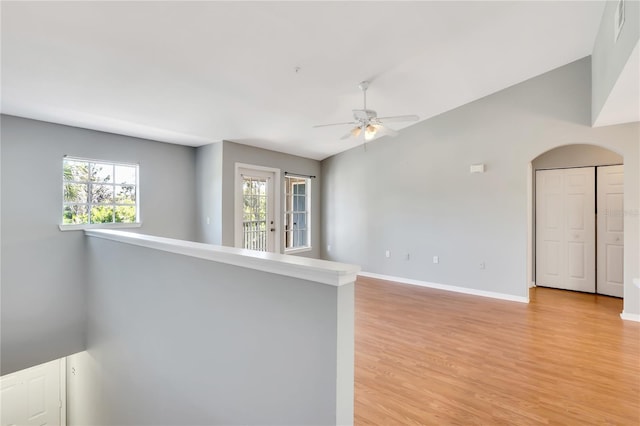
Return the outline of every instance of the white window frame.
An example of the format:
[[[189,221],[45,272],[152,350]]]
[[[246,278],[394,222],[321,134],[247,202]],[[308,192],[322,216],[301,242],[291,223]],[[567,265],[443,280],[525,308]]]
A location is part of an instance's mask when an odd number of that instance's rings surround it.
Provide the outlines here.
[[[292,174],[290,175],[285,175],[284,184],[285,185],[284,190],[285,198],[283,223],[284,225],[283,241],[285,254],[292,254],[312,251],[311,230],[311,177]],[[292,230],[286,230],[287,215],[293,213],[293,210],[290,211],[286,209],[287,203],[289,197],[293,197],[293,193],[288,193],[289,184],[288,179],[305,179],[305,202],[307,245],[305,246],[288,248],[286,247],[287,241],[287,232],[292,232]],[[293,200],[291,200],[291,205],[293,209]]]
[[[140,187],[139,183],[140,177],[140,171],[139,164],[119,161],[96,159],[64,155],[63,159],[61,171],[64,171],[64,164],[66,160],[91,163],[96,163],[113,165],[114,167],[119,166],[136,167],[136,172],[135,193],[136,197],[135,202],[136,214],[136,218],[135,222],[125,223],[118,222],[104,223],[70,224],[59,223],[59,229],[62,231],[68,231],[90,229],[107,229],[130,228],[137,228],[142,227],[140,207]],[[88,198],[86,203],[87,209],[90,212],[92,204],[90,200],[91,193],[90,186],[94,183],[89,181],[85,182],[78,181],[78,183],[85,183],[89,185]],[[65,182],[63,177],[61,187],[62,191],[61,202],[62,211],[64,211],[65,202],[64,199],[64,188]],[[118,184],[114,182],[107,185],[117,186]],[[114,201],[113,206],[119,206]]]

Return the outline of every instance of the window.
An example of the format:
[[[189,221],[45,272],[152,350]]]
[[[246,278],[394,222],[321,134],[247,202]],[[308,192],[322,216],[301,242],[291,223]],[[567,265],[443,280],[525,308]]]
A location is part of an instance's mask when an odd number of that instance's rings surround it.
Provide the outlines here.
[[[62,226],[113,224],[137,224],[139,215],[138,200],[139,196],[138,177],[138,165],[65,157],[63,161],[63,185]]]
[[[292,251],[302,249],[310,249],[310,224],[309,220],[310,210],[310,179],[305,177],[301,177],[285,176],[285,207],[286,211],[285,218],[285,251]]]

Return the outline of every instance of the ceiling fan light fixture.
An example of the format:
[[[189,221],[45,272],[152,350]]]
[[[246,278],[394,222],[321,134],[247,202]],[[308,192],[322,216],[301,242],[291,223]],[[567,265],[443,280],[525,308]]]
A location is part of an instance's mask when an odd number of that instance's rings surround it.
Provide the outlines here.
[[[372,140],[375,136],[377,132],[377,128],[374,126],[370,124],[366,126],[365,131],[365,140],[370,141],[368,140]]]
[[[351,130],[351,135],[355,138],[359,136],[362,130],[362,128],[360,127],[356,127]]]

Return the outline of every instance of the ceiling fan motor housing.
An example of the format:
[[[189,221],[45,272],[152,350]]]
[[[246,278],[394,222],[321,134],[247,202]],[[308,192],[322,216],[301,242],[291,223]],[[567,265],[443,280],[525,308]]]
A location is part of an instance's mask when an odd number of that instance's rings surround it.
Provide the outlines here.
[[[365,109],[361,109],[363,110],[353,110],[354,118],[359,121],[368,121],[377,117],[377,115],[376,111]]]

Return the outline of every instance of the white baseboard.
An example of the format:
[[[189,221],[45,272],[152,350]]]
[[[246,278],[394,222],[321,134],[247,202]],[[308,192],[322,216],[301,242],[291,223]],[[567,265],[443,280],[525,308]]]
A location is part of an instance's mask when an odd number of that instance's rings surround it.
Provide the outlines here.
[[[640,322],[640,314],[632,314],[626,313],[623,311],[620,315],[620,317],[624,320],[639,322]]]
[[[437,289],[454,292],[486,297],[496,299],[512,301],[524,303],[529,303],[529,298],[494,292],[480,290],[463,287],[428,282],[412,279],[385,275],[362,271],[357,274],[366,277],[401,283]]]

